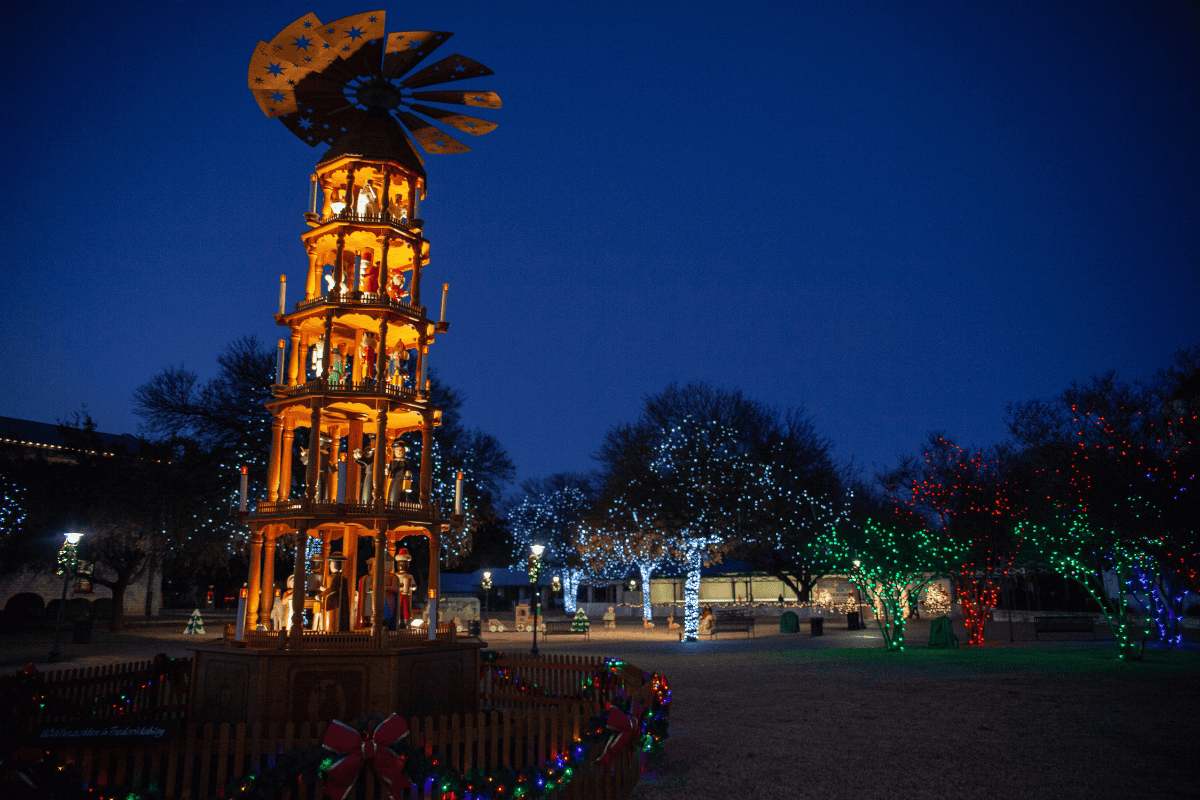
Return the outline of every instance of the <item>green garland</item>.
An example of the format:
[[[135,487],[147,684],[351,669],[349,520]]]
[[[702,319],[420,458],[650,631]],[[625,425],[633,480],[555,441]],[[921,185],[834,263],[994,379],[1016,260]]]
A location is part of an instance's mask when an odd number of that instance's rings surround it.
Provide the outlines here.
[[[528,765],[521,770],[505,767],[488,772],[476,767],[464,772],[456,769],[439,757],[426,755],[423,744],[408,735],[390,748],[405,761],[404,774],[416,786],[422,786],[440,800],[513,800],[520,798],[547,798],[573,781],[580,770],[592,764],[613,734],[607,727],[607,716],[593,715],[571,747],[544,766]],[[287,751],[275,756],[269,769],[247,775],[230,783],[221,797],[256,800],[272,797],[281,791],[316,782],[336,763],[338,757],[318,744],[306,748]],[[640,729],[630,745],[647,755],[662,751],[669,734],[670,689],[664,676],[655,672],[650,679],[652,686],[649,708],[644,709]],[[65,798],[90,798],[94,800],[161,800],[162,791],[138,792],[92,788],[75,793],[69,790],[54,795]],[[373,731],[385,715],[374,714],[347,723],[364,734]],[[618,659],[607,659],[606,677],[610,677],[627,664]],[[620,698],[609,705],[629,714],[631,703],[630,698]],[[485,662],[494,663],[501,653],[485,653]],[[46,769],[48,779],[56,776]],[[47,796],[36,792],[29,797]]]

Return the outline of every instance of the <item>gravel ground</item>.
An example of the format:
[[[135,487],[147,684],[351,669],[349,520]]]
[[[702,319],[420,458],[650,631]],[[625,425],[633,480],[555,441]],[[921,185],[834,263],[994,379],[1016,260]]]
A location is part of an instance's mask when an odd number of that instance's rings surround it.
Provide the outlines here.
[[[1152,648],[1145,663],[1119,662],[1112,643],[1064,636],[1053,642],[1033,642],[1032,625],[1016,623],[1011,633],[1007,624],[989,624],[987,647],[942,652],[927,650],[928,624],[913,624],[906,653],[886,654],[876,630],[849,631],[839,624],[828,624],[823,637],[780,634],[775,620],[763,619],[754,638],[729,633],[716,640],[681,644],[677,632],[624,624],[615,631],[596,629],[587,643],[571,636],[538,641],[542,652],[621,657],[644,669],[666,673],[673,691],[671,735],[665,753],[652,761],[632,800],[721,797],[854,799],[889,798],[1200,798],[1200,649],[1193,645],[1167,654]],[[206,617],[209,637],[184,636],[182,618],[138,625],[119,635],[97,630],[88,646],[63,641],[64,662],[43,664],[52,643],[51,634],[6,634],[0,637],[0,672],[11,672],[32,660],[43,669],[147,659],[160,652],[182,657],[190,645],[211,640],[225,620]],[[483,636],[493,650],[528,650],[530,634],[487,632]]]

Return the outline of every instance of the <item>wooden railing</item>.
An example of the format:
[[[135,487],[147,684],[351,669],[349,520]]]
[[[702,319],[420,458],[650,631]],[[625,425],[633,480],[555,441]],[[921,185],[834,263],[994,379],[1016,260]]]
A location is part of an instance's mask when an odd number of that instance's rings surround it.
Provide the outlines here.
[[[83,785],[108,797],[123,792],[160,792],[164,798],[226,796],[225,788],[246,775],[270,771],[281,754],[321,743],[327,725],[227,724],[187,725],[185,735],[170,742],[108,748],[98,745],[56,746],[58,764],[78,769]],[[411,718],[408,722],[412,743],[459,773],[479,767],[489,772],[508,766],[518,771],[528,765],[544,766],[573,746],[590,716],[576,709],[543,707],[524,711],[496,711],[462,716]],[[629,794],[641,774],[635,746],[625,749],[607,770],[594,764],[577,766],[573,780],[557,797],[569,799],[619,800]],[[325,796],[322,780],[309,785],[293,786],[278,796],[314,800]],[[357,777],[367,799],[387,797],[369,767]],[[430,782],[400,791],[400,797],[423,800],[439,796]]]
[[[388,307],[409,315],[417,319],[425,319],[426,307],[416,305],[397,299],[393,298],[382,292],[354,292],[333,292],[297,302],[294,307],[294,311],[298,312],[326,304],[337,303],[342,305],[353,304],[368,306]]]
[[[384,395],[408,402],[415,402],[420,399],[414,390],[391,384],[385,381],[364,381],[356,382],[345,380],[335,382],[325,378],[319,378],[295,385],[273,384],[271,388],[272,394],[278,397],[291,397],[310,394],[363,394]]]
[[[317,224],[324,224],[335,221],[361,222],[371,224],[391,224],[407,230],[409,226],[406,215],[393,214],[389,211],[358,213],[348,209],[344,209],[339,212],[332,212],[316,219]]]
[[[404,629],[393,631],[384,631],[386,635],[381,644],[376,641],[369,630],[337,632],[313,631],[306,630],[301,632],[300,649],[363,649],[420,647],[429,645],[428,631],[424,629]],[[287,649],[292,647],[288,631],[248,631],[243,635],[242,644],[237,643],[235,625],[227,624],[224,631],[224,644],[228,647],[244,647],[252,649]],[[457,640],[457,628],[452,624],[438,624],[436,641],[441,644],[454,644]]]
[[[254,510],[254,515],[279,514],[298,512],[318,516],[340,516],[348,514],[368,515],[379,514],[398,515],[417,521],[434,521],[434,505],[402,502],[398,503],[385,503],[380,510],[369,504],[349,503],[311,503],[305,498],[273,501],[262,500],[257,503]]]
[[[42,701],[34,709],[32,718],[18,722],[30,730],[55,725],[83,723],[119,723],[183,721],[188,711],[192,661],[186,658],[170,660],[162,656],[155,660],[47,672],[43,674]]]

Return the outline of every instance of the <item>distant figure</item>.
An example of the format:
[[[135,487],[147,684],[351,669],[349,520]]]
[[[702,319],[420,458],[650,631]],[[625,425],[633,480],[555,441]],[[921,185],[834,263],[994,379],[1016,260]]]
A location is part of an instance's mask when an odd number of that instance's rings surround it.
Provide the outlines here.
[[[615,630],[616,627],[615,622],[615,618],[614,607],[609,606],[602,618],[605,624],[605,628]]]
[[[704,634],[712,634],[715,626],[715,618],[711,606],[706,606],[704,609],[699,621],[699,633]]]

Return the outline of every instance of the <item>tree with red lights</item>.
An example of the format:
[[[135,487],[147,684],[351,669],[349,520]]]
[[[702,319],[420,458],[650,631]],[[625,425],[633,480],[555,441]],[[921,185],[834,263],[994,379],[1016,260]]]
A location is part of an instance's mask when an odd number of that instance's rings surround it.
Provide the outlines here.
[[[891,497],[920,516],[930,531],[942,538],[947,546],[946,553],[955,555],[945,569],[953,579],[963,612],[969,644],[983,644],[985,624],[998,600],[1001,582],[1011,569],[1019,545],[1013,531],[1019,515],[1018,490],[1010,479],[1007,455],[998,448],[968,451],[940,433],[932,433],[920,458],[902,460],[900,467],[881,476],[881,481]]]

